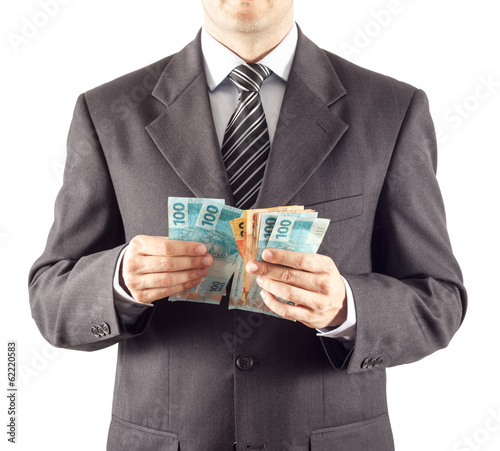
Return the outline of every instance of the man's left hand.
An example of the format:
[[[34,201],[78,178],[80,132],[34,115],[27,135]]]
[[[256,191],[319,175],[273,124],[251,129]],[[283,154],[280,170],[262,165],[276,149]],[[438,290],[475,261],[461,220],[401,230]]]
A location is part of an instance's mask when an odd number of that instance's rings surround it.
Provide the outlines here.
[[[346,320],[347,314],[346,287],[335,264],[331,258],[320,254],[302,253],[277,249],[266,249],[263,253],[262,257],[264,261],[253,261],[248,263],[246,267],[247,272],[256,275],[258,284],[262,289],[261,295],[266,305],[277,314],[286,318],[299,321],[311,328],[319,328],[339,326]],[[283,303],[277,297],[287,302]]]

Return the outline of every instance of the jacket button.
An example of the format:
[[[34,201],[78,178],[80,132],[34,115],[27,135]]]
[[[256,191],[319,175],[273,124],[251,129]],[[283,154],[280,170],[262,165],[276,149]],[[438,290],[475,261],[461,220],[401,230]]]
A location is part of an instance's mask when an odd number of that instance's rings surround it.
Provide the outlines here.
[[[378,358],[375,363],[375,365],[376,367],[383,363],[383,358]]]
[[[102,325],[101,323],[101,326],[105,334],[108,335],[110,333],[110,329],[108,324],[107,323],[103,323]]]
[[[242,355],[237,358],[236,363],[237,368],[243,371],[246,371],[251,369],[253,365],[253,360],[250,356],[244,355]]]
[[[98,331],[96,327],[92,327],[91,330],[92,334],[97,338],[99,338],[99,336],[100,336]]]

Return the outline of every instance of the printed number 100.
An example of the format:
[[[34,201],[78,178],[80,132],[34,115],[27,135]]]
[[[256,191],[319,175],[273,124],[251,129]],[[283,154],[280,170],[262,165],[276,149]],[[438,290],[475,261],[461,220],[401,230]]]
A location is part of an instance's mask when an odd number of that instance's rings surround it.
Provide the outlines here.
[[[286,238],[286,237],[289,232],[289,227],[291,226],[292,222],[289,220],[283,220],[280,222],[280,226],[277,230],[277,238]]]
[[[174,221],[174,225],[183,224],[185,223],[185,215],[184,211],[185,209],[185,205],[181,203],[175,203],[172,208],[175,211],[173,215]]]
[[[265,239],[269,239],[271,237],[272,233],[276,220],[276,218],[273,218],[271,217],[266,219],[265,224],[264,232],[264,237]]]
[[[225,283],[223,282],[214,281],[211,286],[209,290],[211,292],[222,292],[223,288],[225,287]]]
[[[216,218],[215,214],[216,215],[217,214],[219,210],[216,206],[212,205],[211,205],[206,208],[207,213],[205,213],[203,217],[202,224],[204,226],[213,226]]]

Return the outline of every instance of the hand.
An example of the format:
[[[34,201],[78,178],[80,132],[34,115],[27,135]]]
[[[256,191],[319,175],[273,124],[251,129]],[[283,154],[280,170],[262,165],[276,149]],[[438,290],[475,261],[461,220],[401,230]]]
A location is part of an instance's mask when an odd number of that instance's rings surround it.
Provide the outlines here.
[[[171,240],[167,237],[146,236],[140,235],[132,239],[124,254],[122,262],[120,283],[131,295],[136,301],[147,304],[151,303],[156,300],[170,296],[198,285],[207,273],[207,268],[213,264],[213,257],[208,253],[205,244],[195,242]]]
[[[257,275],[257,283],[262,289],[261,295],[266,305],[276,313],[283,317],[299,321],[311,328],[320,328],[337,326],[345,322],[347,315],[346,291],[344,283],[336,266],[331,258],[323,255],[302,253],[277,249],[266,249],[262,256],[264,261],[253,261],[248,263],[246,267],[247,272]],[[278,297],[292,304],[286,304],[277,299]]]

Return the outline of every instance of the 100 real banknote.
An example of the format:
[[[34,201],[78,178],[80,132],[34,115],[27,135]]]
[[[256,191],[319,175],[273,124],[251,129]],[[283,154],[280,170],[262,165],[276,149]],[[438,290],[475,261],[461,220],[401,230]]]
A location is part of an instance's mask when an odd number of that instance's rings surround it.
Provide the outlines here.
[[[239,209],[225,205],[223,200],[217,199],[197,199],[173,197],[169,199],[168,213],[169,219],[169,238],[187,241],[195,241],[205,244],[208,252],[214,259],[213,265],[208,269],[208,273],[197,286],[190,289],[169,297],[170,301],[187,300],[191,301],[218,304],[225,293],[230,279],[234,273],[237,261],[241,258],[234,240],[230,220],[240,217],[244,212]]]

